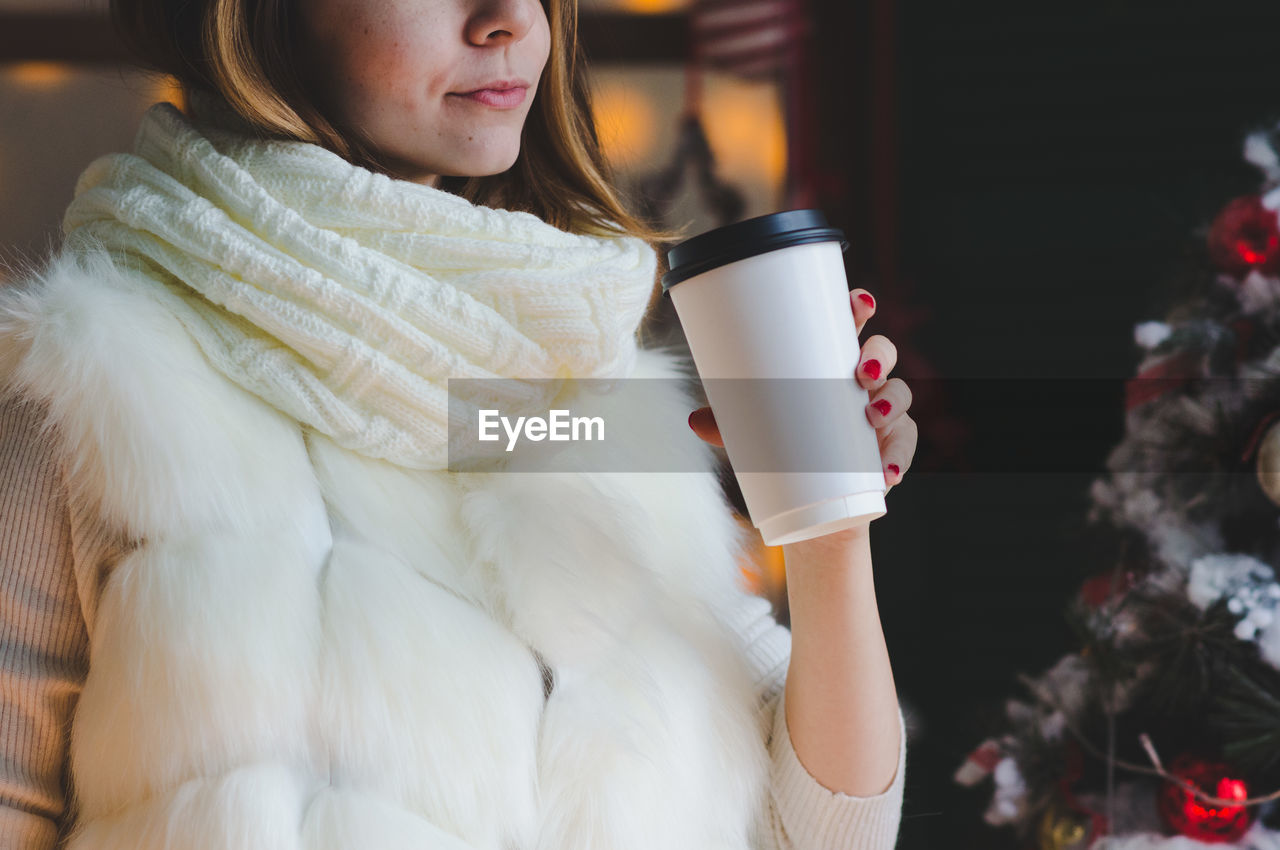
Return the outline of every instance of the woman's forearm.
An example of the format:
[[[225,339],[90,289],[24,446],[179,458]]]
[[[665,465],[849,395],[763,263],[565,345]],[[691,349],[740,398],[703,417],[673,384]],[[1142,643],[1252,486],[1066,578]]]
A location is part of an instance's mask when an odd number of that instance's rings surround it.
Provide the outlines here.
[[[792,648],[786,683],[786,718],[796,755],[811,775],[827,788],[855,796],[871,796],[885,792],[894,778],[900,747],[897,693],[875,599],[868,525],[856,529],[783,546],[791,622]]]

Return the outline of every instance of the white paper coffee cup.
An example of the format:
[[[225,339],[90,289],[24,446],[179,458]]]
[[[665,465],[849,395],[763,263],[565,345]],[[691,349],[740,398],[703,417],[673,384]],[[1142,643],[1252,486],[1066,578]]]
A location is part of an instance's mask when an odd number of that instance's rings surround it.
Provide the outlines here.
[[[789,210],[739,222],[686,240],[668,251],[670,271],[663,278],[663,292],[671,297],[753,523],[768,546],[792,543],[870,522],[886,513],[884,476],[875,430],[865,415],[870,394],[855,379],[859,348],[842,253],[848,244],[840,230],[830,227],[820,210]],[[815,402],[793,410],[795,398],[812,398]],[[781,389],[796,381],[810,381],[791,393]]]

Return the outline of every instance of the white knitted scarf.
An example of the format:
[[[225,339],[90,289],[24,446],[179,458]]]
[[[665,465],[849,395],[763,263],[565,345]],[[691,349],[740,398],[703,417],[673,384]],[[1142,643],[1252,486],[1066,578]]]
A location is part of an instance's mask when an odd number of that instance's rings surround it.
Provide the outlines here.
[[[106,248],[134,285],[148,286],[173,309],[214,366],[238,385],[353,451],[421,470],[447,467],[450,423],[458,430],[477,402],[456,395],[451,418],[448,378],[502,379],[473,384],[490,405],[547,405],[561,382],[531,379],[627,377],[635,365],[638,327],[655,285],[656,253],[637,237],[577,235],[553,227],[532,214],[480,207],[442,190],[372,172],[314,144],[257,139],[205,97],[193,121],[169,103],[156,103],[144,116],[131,153],[108,154],[91,163],[80,178],[63,223],[67,244]]]

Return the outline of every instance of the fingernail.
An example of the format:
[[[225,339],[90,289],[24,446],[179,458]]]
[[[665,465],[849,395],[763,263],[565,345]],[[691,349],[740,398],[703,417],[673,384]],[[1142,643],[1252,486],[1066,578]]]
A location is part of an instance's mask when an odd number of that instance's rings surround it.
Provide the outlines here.
[[[870,359],[865,362],[862,367],[865,373],[873,379],[871,380],[876,380],[880,377],[881,367],[877,359]]]
[[[874,308],[876,303],[874,298],[870,294],[866,293],[859,293],[859,298],[869,307]]]
[[[697,411],[691,412],[688,419],[689,428],[694,429],[693,420],[695,415]]]
[[[892,464],[888,464],[887,468],[893,476],[897,476],[899,473],[899,465],[890,463]]]
[[[871,405],[878,410],[882,416],[887,416],[893,407],[887,399],[879,399]]]

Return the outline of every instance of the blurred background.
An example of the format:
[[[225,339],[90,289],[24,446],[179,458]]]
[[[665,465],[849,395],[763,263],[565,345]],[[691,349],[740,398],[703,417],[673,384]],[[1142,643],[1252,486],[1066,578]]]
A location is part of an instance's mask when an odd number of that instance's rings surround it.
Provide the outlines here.
[[[1085,523],[1089,484],[1123,431],[1123,384],[1137,364],[1133,325],[1160,315],[1214,213],[1229,199],[1256,188],[1258,176],[1239,156],[1244,133],[1280,120],[1280,4],[1260,0],[1048,3],[857,0],[581,0],[581,33],[594,73],[594,104],[606,149],[630,201],[666,226],[685,226],[689,233],[781,209],[815,205],[848,234],[847,275],[878,298],[878,313],[863,334],[885,333],[899,349],[898,375],[911,385],[922,438],[913,467],[888,497],[889,514],[872,524],[878,601],[910,737],[901,849],[1031,847],[983,821],[990,785],[960,786],[952,776],[979,741],[1001,731],[1004,698],[1017,693],[1017,672],[1039,670],[1072,642],[1062,610],[1080,584],[1111,561]],[[79,0],[0,0],[0,258],[39,258],[52,247],[79,173],[97,154],[130,148],[139,117],[151,103],[182,98],[168,81],[130,69],[98,4]],[[773,601],[780,621],[789,622],[781,554],[761,546],[743,566],[744,581]],[[677,339],[678,324],[666,313],[655,320],[656,333]],[[744,510],[727,469],[725,487]]]

